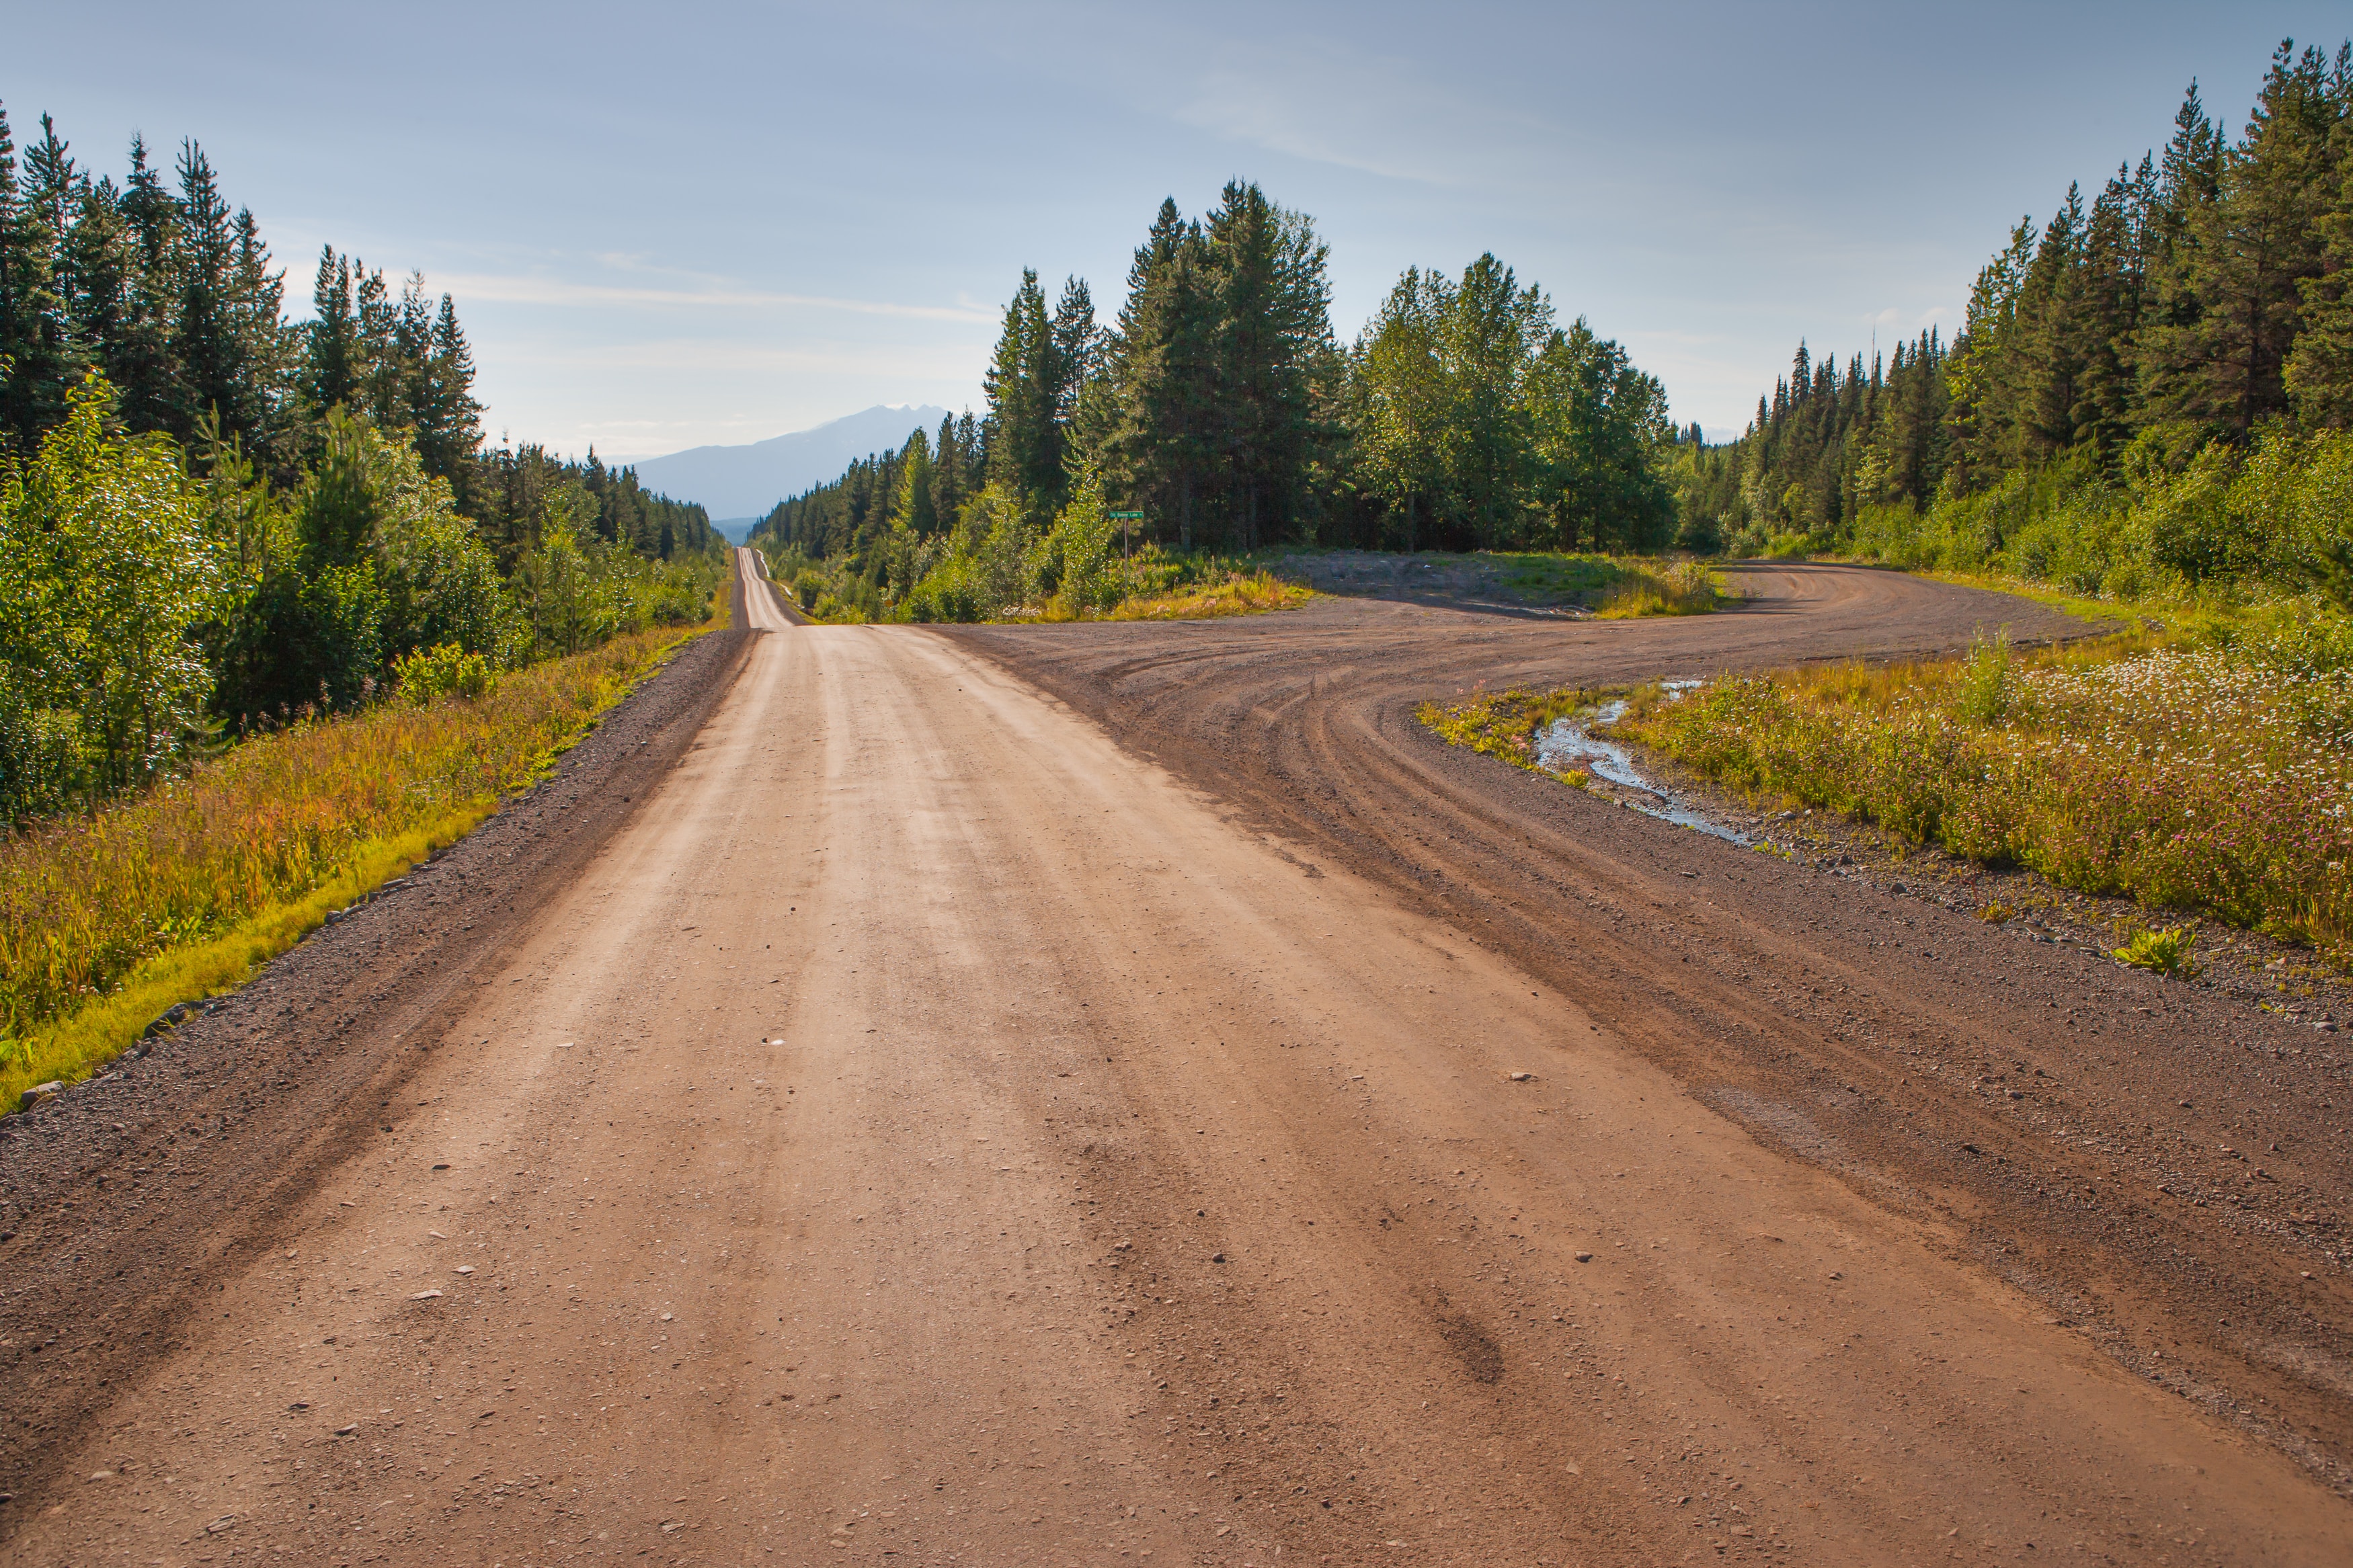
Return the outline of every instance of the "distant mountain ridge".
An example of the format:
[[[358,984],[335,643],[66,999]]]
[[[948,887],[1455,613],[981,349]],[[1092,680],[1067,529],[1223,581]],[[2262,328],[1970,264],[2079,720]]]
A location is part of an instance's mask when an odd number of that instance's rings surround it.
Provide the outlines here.
[[[934,406],[878,405],[812,428],[741,446],[705,446],[630,464],[643,487],[680,500],[700,503],[714,521],[761,517],[784,499],[840,476],[850,461],[881,450],[900,448],[916,428],[934,429],[949,411]]]

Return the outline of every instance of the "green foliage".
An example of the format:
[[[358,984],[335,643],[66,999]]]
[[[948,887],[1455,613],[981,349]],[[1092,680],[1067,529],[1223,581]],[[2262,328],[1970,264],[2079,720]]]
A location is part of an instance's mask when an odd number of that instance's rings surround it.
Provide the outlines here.
[[[1057,599],[1074,613],[1109,610],[1128,595],[1129,584],[1113,552],[1116,530],[1104,507],[1101,477],[1090,469],[1080,483],[1077,495],[1057,515],[1051,526],[1031,544],[1025,565],[1028,581],[1036,595]]]
[[[212,680],[196,634],[217,612],[224,582],[222,554],[206,532],[201,502],[167,443],[109,433],[110,390],[94,375],[70,395],[66,416],[23,469],[0,469],[0,805],[10,816],[51,813],[100,795],[138,785],[169,768],[202,737]]]
[[[2347,603],[2347,449],[2336,444],[2353,425],[2353,49],[2327,57],[2282,45],[2237,141],[2211,122],[2193,87],[2166,150],[2120,168],[2088,206],[2073,186],[2044,226],[2023,220],[1977,279],[1964,331],[1947,347],[1933,331],[1895,349],[1892,363],[1810,360],[1805,347],[1741,439],[1723,448],[1694,447],[1679,479],[1685,532],[1709,528],[1736,552],[1767,552],[1789,540],[1915,568],[1999,571],[2105,596],[2325,592]]]
[[[392,673],[396,690],[403,700],[420,707],[451,696],[477,700],[489,695],[497,683],[491,660],[480,652],[470,652],[455,643],[442,643],[407,654],[395,661]]]
[[[168,182],[135,138],[122,184],[83,172],[47,119],[21,167],[0,114],[0,822],[64,811],[182,769],[225,728],[239,734],[369,702],[385,689],[396,660],[446,646],[494,669],[645,626],[702,622],[725,563],[703,510],[646,492],[629,470],[559,460],[534,446],[482,452],[471,353],[448,295],[435,307],[416,276],[400,285],[328,248],[313,291],[317,320],[298,331],[281,318],[281,281],[250,213],[231,210],[201,149],[185,143]]]
[[[2191,957],[2193,943],[2187,927],[2175,927],[2163,930],[2146,930],[2139,931],[2112,955],[2123,963],[2161,974],[2190,977],[2198,969]]]
[[[529,658],[543,658],[583,651],[619,634],[655,626],[697,624],[708,617],[711,596],[726,570],[724,554],[717,552],[667,563],[646,560],[575,528],[560,511],[543,528],[541,543],[523,557],[511,584],[521,614]]]
[[[1071,279],[1050,318],[1034,271],[1026,271],[1007,310],[989,375],[987,417],[944,421],[935,441],[920,432],[901,450],[854,462],[840,479],[779,504],[754,531],[771,548],[828,563],[828,593],[870,616],[987,617],[1026,602],[1111,603],[1093,578],[1063,587],[1065,544],[1106,560],[1109,550],[1071,534],[1084,521],[1124,512],[1123,544],[1250,552],[1275,542],[1475,545],[1493,549],[1590,544],[1655,550],[1677,537],[1670,460],[1681,439],[1666,419],[1664,390],[1583,321],[1557,331],[1548,299],[1489,254],[1454,279],[1410,268],[1350,353],[1331,334],[1327,251],[1308,218],[1273,205],[1255,184],[1233,182],[1207,217],[1189,221],[1165,201],[1134,258],[1116,326],[1098,331],[1084,285]],[[1068,510],[1090,482],[1100,494],[1077,515]]]

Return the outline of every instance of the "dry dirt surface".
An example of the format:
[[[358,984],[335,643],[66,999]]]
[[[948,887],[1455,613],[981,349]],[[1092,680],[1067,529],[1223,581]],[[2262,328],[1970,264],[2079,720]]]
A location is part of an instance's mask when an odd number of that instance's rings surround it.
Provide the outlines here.
[[[1360,600],[1214,625],[1011,628],[794,627],[755,584],[744,663],[677,669],[644,695],[711,714],[624,811],[574,802],[579,862],[479,906],[379,900],[111,1085],[120,1148],[89,1152],[85,1089],[8,1130],[8,1167],[83,1137],[79,1173],[37,1186],[0,1262],[10,1343],[8,1559],[28,1563],[1596,1563],[1971,1561],[2347,1562],[2343,1278],[2325,1254],[2345,1170],[2318,1055],[2219,999],[1661,825],[1431,741],[1410,705],[1482,679],[1598,682],[1962,641],[1979,622],[2055,633],[2031,606],[1870,572],[1756,573],[1751,609],[1683,623],[1559,623]],[[251,1099],[307,1110],[220,1131],[152,1068],[239,1019]],[[371,939],[386,1000],[289,1013],[268,988]],[[364,1092],[332,1040],[400,1031]],[[484,929],[462,975],[427,942],[461,910]],[[215,1200],[209,1183],[241,1170],[250,1201]],[[223,1064],[204,1105],[241,1091]]]

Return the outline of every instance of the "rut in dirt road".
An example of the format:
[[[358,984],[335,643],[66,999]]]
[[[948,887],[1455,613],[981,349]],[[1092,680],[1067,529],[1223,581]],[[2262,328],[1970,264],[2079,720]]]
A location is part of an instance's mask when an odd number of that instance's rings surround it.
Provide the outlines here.
[[[322,1163],[142,1359],[125,1359],[85,1426],[38,1450],[1,1519],[15,1562],[270,1558],[323,1562],[1428,1563],[1912,1560],[1955,1552],[2327,1563],[2353,1550],[2353,1514],[2297,1460],[2137,1375],[1971,1257],[1954,1194],[1909,1189],[1824,1112],[1695,1071],[1721,1045],[1636,994],[1685,994],[1638,927],[1740,921],[1775,935],[1772,885],[1713,866],[1695,888],[1626,812],[1514,851],[1567,889],[1598,859],[1651,857],[1679,900],[1626,899],[1586,973],[1503,951],[1491,904],[1451,910],[1461,857],[1527,823],[1388,718],[1335,696],[1429,649],[1425,684],[1469,663],[1448,638],[1527,637],[1525,627],[1345,604],[1235,626],[940,634],[903,627],[789,627],[765,584],[752,584],[750,655],[706,728],[568,881],[530,908],[403,1078],[388,1126]],[[1825,648],[1868,644],[1887,608],[1831,603],[1683,631],[1769,658],[1801,626]],[[1419,879],[1357,847],[1419,836],[1455,847]],[[1250,637],[1289,640],[1289,673],[1235,678]],[[1406,807],[1364,782],[1420,773],[1433,804]],[[1001,665],[1102,714],[1127,746]],[[1272,782],[1303,757],[1331,770],[1322,786]],[[62,1217],[42,1235],[45,1258],[79,1244]]]

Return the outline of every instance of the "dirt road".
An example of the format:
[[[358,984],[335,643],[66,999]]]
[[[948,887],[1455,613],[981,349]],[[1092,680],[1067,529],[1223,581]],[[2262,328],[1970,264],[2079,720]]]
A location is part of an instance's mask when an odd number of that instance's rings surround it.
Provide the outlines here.
[[[2032,1205],[1930,1171],[1964,1097],[1905,1054],[1932,1026],[2001,1033],[2035,963],[1875,893],[1763,862],[1435,747],[1400,725],[1403,694],[1523,668],[1588,680],[1965,635],[2022,610],[1877,574],[1762,578],[1758,610],[1661,627],[1519,623],[1407,605],[1340,604],[1234,625],[973,632],[788,626],[760,588],[747,660],[699,737],[577,869],[525,909],[375,1102],[313,1106],[320,1121],[355,1127],[265,1205],[266,1227],[142,1329],[78,1427],[29,1448],[4,1520],[12,1562],[670,1562],[1449,1563],[2003,1559],[2325,1563],[2353,1556],[2353,1511],[2326,1487],[2332,1428],[2295,1447],[2237,1389],[2186,1400],[2100,1340],[2140,1320],[2068,1313],[1985,1257],[1972,1227]],[[98,1160],[0,1262],[13,1290],[96,1253],[106,1175],[165,1156],[130,1130],[117,1167]],[[2183,1220],[2179,1268],[2258,1270],[2288,1242],[2213,1239]],[[1981,1157],[2023,1160],[2032,1134],[1986,1108]],[[2086,1008],[2129,985],[2080,964]],[[1799,987],[1862,1020],[1820,1020]],[[1918,1089],[1867,1074],[1902,1058]]]

